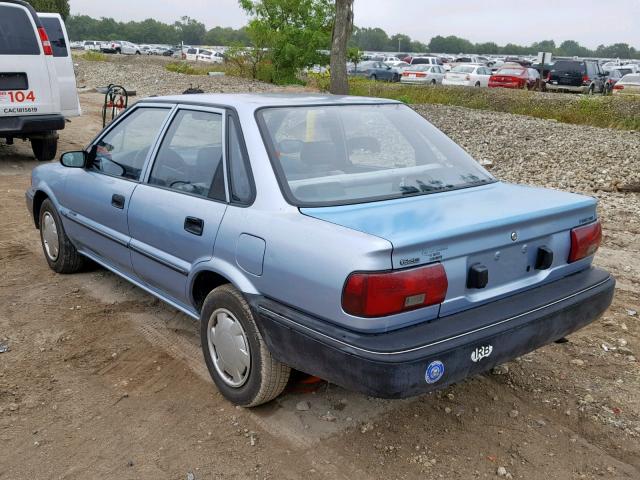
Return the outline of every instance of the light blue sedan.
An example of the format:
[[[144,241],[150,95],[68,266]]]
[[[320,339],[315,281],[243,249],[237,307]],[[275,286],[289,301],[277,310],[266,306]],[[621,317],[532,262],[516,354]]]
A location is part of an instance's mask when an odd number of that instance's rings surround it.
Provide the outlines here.
[[[415,395],[456,382],[568,335],[598,318],[611,303],[615,280],[606,272],[591,266],[602,235],[594,198],[568,193],[502,183],[477,164],[466,152],[409,107],[389,100],[315,95],[190,95],[145,99],[132,106],[106,128],[82,151],[64,153],[60,163],[36,167],[26,196],[49,266],[59,274],[81,271],[88,258],[200,321],[203,353],[212,378],[224,396],[237,405],[254,406],[271,400],[283,392],[293,368],[370,395],[393,398]]]

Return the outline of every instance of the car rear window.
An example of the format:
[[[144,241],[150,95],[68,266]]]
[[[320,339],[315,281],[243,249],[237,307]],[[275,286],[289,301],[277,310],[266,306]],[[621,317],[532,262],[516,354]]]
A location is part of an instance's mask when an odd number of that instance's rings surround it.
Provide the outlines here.
[[[55,18],[41,18],[40,19],[47,33],[47,35],[52,46],[54,57],[68,57],[68,52],[66,42],[63,30],[59,19]]]
[[[359,203],[435,193],[493,182],[494,178],[483,169],[460,147],[407,106],[395,104],[376,104],[372,105],[341,105],[276,107],[261,109],[257,115],[261,130],[283,193],[290,203],[299,206],[323,206]]]
[[[27,12],[22,8],[4,5],[0,5],[0,55],[40,55],[40,49],[35,30]]]
[[[563,61],[557,61],[553,66],[554,71],[570,72],[574,72],[585,73],[585,64],[581,62]]]

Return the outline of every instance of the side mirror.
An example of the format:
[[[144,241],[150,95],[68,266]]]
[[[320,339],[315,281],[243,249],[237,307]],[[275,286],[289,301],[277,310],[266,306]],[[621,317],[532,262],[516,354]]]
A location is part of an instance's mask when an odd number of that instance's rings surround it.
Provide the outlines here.
[[[72,151],[63,153],[60,159],[61,164],[66,167],[73,168],[85,168],[87,161],[87,156],[86,152],[82,151]]]

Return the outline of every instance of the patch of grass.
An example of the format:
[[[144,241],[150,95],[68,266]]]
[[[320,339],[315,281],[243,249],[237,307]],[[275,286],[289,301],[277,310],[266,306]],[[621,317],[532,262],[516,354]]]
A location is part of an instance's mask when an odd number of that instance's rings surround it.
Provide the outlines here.
[[[108,57],[104,54],[100,52],[94,51],[88,51],[82,55],[82,58],[88,61],[101,62],[106,62]]]
[[[214,71],[218,72],[226,70],[224,66],[219,64],[195,64],[182,61],[184,62],[176,62],[168,63],[165,67],[166,70],[176,73],[191,75],[208,75],[208,73]]]
[[[378,82],[360,78],[350,78],[350,95],[386,98],[402,101],[407,104],[439,104],[525,115],[545,119],[551,119],[566,123],[629,130],[640,130],[640,97],[622,96],[602,96],[568,95],[533,92],[522,90],[494,89],[467,87],[425,86]],[[307,86],[328,92],[329,83],[328,76],[310,74],[307,79]]]

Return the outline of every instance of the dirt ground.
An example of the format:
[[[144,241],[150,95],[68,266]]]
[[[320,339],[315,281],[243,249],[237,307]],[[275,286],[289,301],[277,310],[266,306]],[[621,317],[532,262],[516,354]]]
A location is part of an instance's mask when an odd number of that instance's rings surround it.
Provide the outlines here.
[[[636,358],[640,352],[640,288],[638,281],[640,241],[637,221],[605,221],[606,241],[595,262],[614,271],[619,281],[614,303],[604,318],[570,337],[568,344],[552,344],[504,366],[437,393],[402,401],[386,401],[368,398],[324,383],[313,390],[294,383],[289,392],[269,405],[250,410],[236,408],[223,399],[212,384],[201,357],[196,322],[101,268],[72,276],[59,276],[48,269],[41,250],[39,238],[25,207],[24,194],[34,162],[28,143],[0,147],[0,343],[10,348],[0,355],[0,479],[318,479],[467,479],[496,477],[530,479],[640,479],[640,365]],[[62,133],[60,151],[80,148],[99,131],[99,95],[81,94],[85,116],[70,122]],[[303,412],[295,407],[306,400],[311,408]]]

